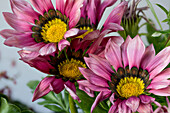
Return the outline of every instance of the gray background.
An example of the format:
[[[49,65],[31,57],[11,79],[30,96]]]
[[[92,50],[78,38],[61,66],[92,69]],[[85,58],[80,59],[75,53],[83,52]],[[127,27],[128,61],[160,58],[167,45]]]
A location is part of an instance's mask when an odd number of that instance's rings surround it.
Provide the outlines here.
[[[0,81],[0,89],[4,87],[5,86],[9,86],[12,90],[12,98],[20,101],[35,109],[37,113],[51,113],[51,111],[37,104],[38,101],[42,101],[40,100],[34,102],[30,101],[32,100],[32,95],[31,90],[25,85],[31,80],[41,80],[42,76],[43,77],[47,75],[40,72],[35,69],[30,67],[26,64],[19,60],[19,56],[17,53],[17,52],[19,49],[6,46],[3,44],[4,40],[0,35],[0,72],[6,70],[8,71],[8,75],[12,77],[16,76],[17,78],[17,84],[15,85],[11,82],[3,79],[1,80]],[[11,12],[11,10],[9,0],[0,0],[0,30],[11,28],[5,21],[2,15],[2,12]],[[170,0],[150,0],[152,3],[160,21],[164,20],[166,17],[165,13],[159,8],[155,5],[155,3],[159,3],[164,6],[168,9],[170,8]],[[156,21],[153,16],[153,15],[149,9],[147,12],[145,12],[148,17],[149,18],[153,19],[156,23]],[[103,14],[107,15],[103,17],[106,17],[109,13],[115,6],[108,8],[108,10]],[[146,6],[146,1],[144,0],[138,5],[141,6]],[[12,61],[16,61],[16,66],[14,67],[11,66],[11,62],[14,62]],[[165,24],[161,23],[163,25],[163,29],[167,29],[169,27]],[[145,39],[145,37],[142,37],[142,38],[147,45],[147,41]],[[144,29],[143,27],[142,32],[145,32],[145,28]],[[156,24],[157,28],[159,28],[158,24],[157,26]],[[53,0],[54,4],[56,2]],[[103,18],[103,20],[105,19],[107,18]],[[104,21],[100,22],[103,23]]]

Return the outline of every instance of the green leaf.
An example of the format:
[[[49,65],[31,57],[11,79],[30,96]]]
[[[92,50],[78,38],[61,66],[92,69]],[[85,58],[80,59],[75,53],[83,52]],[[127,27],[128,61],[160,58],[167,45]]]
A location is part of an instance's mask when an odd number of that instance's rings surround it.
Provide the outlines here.
[[[35,90],[37,86],[39,83],[39,81],[37,80],[32,80],[34,81],[29,81],[27,84],[27,85],[30,89]]]
[[[90,110],[93,103],[95,99],[95,98],[90,97],[84,92],[78,89],[77,88],[76,92],[79,97],[81,101],[80,104],[76,99],[75,101],[78,106],[86,113],[90,113]],[[93,112],[94,113],[106,113],[109,111],[104,110],[100,105],[99,103],[98,107],[97,105]]]
[[[25,110],[20,113],[35,113],[33,111],[29,110]]]
[[[1,104],[0,109],[0,113],[21,113],[21,111],[17,106],[12,104],[8,104],[8,103],[5,98],[2,98],[1,96]]]
[[[152,35],[152,37],[158,37],[162,35],[162,33],[158,32],[154,32]]]
[[[162,9],[166,14],[167,15],[168,15],[168,11],[161,5],[159,4],[155,4]]]
[[[170,22],[170,19],[166,19],[161,22]]]
[[[158,18],[154,9],[152,5],[149,0],[146,0],[146,1],[152,12],[154,16],[157,21],[157,22],[159,25],[162,31],[163,29]]]
[[[51,110],[57,112],[61,112],[59,113],[63,112],[64,113],[63,109],[55,105],[45,105],[43,106]]]
[[[40,105],[47,105],[51,104],[55,104],[57,103],[52,101],[46,100],[45,101],[39,102],[37,103]]]

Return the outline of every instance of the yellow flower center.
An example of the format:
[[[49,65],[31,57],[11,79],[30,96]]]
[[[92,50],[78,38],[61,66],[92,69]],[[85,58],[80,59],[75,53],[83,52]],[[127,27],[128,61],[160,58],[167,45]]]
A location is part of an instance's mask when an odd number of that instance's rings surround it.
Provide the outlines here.
[[[42,31],[41,33],[42,37],[45,41],[46,42],[55,42],[53,43],[59,42],[62,38],[63,40],[64,35],[67,30],[67,24],[65,23],[60,19],[57,18],[55,19],[51,21],[50,21],[43,26],[45,27],[42,27]]]
[[[81,75],[81,72],[80,72],[78,67],[82,67],[86,68],[86,66],[87,65],[83,64],[84,63],[78,60],[72,59],[70,60],[68,60],[64,61],[58,65],[58,67],[60,75],[64,76],[64,77],[77,80]]]
[[[81,38],[82,39],[88,34],[94,30],[89,27],[82,27],[84,28],[80,27],[80,30],[88,30],[83,34],[82,35],[75,37],[77,38]]]
[[[117,89],[116,89],[120,96],[126,98],[128,98],[132,96],[136,96],[136,97],[140,95],[144,92],[144,87],[145,87],[143,82],[144,81],[139,78],[135,77],[126,77],[122,79],[121,79],[118,85],[117,84]]]

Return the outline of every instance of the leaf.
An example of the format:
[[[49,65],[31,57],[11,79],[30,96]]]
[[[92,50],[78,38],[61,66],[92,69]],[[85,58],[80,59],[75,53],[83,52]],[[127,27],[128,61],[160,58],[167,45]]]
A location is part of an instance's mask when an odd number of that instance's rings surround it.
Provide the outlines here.
[[[162,9],[166,14],[167,15],[168,15],[168,11],[164,8],[166,7],[161,6],[163,5],[157,4],[156,5]]]
[[[46,105],[51,104],[55,104],[57,103],[52,101],[46,100],[45,101],[39,102],[37,103],[40,105]]]
[[[170,19],[166,19],[161,22],[170,22]]]
[[[0,113],[21,113],[21,111],[16,105],[12,104],[8,104],[8,103],[5,98],[2,98],[1,96],[1,104],[0,109]]]
[[[154,16],[157,21],[157,22],[159,25],[162,31],[163,29],[158,18],[152,5],[149,0],[146,0],[146,1],[152,12]]]
[[[25,110],[20,113],[35,113],[33,111],[29,110]]]
[[[158,37],[162,35],[162,33],[158,32],[154,32],[152,35],[152,37]]]
[[[27,84],[27,85],[30,89],[35,90],[37,86],[39,83],[39,81],[37,80],[32,80],[34,81],[29,81]]]
[[[90,97],[84,92],[78,89],[77,88],[76,92],[79,97],[81,101],[80,104],[76,99],[75,101],[78,106],[86,113],[90,113],[90,110],[93,103],[95,99],[95,98]],[[94,113],[105,113],[109,112],[105,110],[99,105],[97,106],[96,107],[93,112]]]
[[[43,106],[51,110],[57,112],[61,112],[59,113],[63,112],[64,113],[64,111],[62,110],[63,109],[55,105],[45,105]]]

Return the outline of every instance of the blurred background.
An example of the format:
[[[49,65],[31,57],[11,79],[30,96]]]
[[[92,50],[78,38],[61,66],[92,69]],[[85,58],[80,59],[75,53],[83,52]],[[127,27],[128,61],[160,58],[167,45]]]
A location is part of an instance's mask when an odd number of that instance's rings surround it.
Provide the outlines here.
[[[0,76],[0,89],[1,89],[7,86],[12,90],[11,97],[13,100],[17,100],[20,101],[28,106],[32,108],[38,113],[52,113],[51,111],[37,104],[38,101],[41,101],[41,99],[34,102],[32,102],[32,95],[31,91],[27,86],[26,84],[31,80],[41,80],[41,78],[46,76],[46,74],[44,74],[31,67],[19,60],[19,56],[17,52],[17,51],[21,50],[14,47],[9,47],[4,45],[4,40],[0,35],[0,72],[2,72],[6,71],[8,76],[15,79],[16,80],[16,84],[14,84],[14,81],[10,81],[2,78]],[[10,29],[12,28],[8,25],[3,17],[2,12],[12,12],[10,7],[10,3],[9,0],[0,0],[0,30],[6,29]],[[162,5],[167,9],[170,9],[170,0],[150,0],[155,10],[159,20],[161,21],[165,19],[166,17],[165,13],[157,6],[154,4],[158,3]],[[109,7],[104,14],[105,15],[102,22],[101,21],[101,25],[112,10],[120,1],[121,0],[117,0],[119,1],[112,7]],[[152,19],[156,24],[156,26],[159,30],[159,26],[158,26],[154,17],[149,8],[145,13],[147,17]],[[142,7],[147,5],[146,1],[145,0],[141,0],[141,1],[138,6],[138,7]],[[167,29],[169,27],[162,23],[163,29]],[[143,38],[142,36],[142,40],[144,40],[145,44],[148,45],[147,41],[144,36]],[[146,28],[144,26],[141,30],[141,32],[146,32]],[[55,4],[55,0],[52,0],[54,4]],[[140,22],[142,23],[145,21],[143,20]]]

